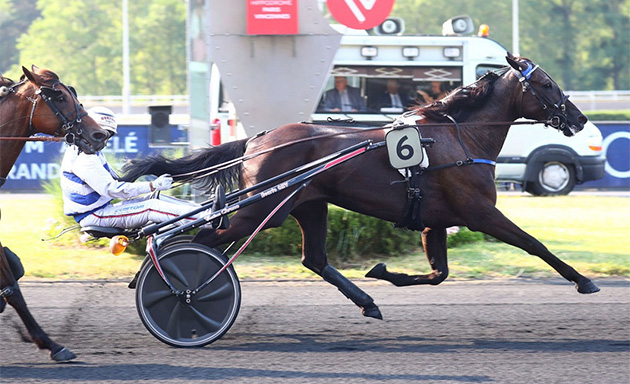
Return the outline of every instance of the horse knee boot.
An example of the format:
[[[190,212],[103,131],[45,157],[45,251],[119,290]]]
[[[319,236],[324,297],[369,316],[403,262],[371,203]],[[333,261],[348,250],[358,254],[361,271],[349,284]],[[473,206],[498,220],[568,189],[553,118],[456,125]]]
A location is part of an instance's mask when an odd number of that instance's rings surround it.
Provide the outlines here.
[[[24,269],[21,261],[18,256],[7,247],[3,247],[3,249],[10,267],[12,273],[16,281],[23,277],[24,273]]]
[[[321,275],[324,280],[337,287],[341,293],[362,309],[362,314],[367,317],[371,317],[382,320],[382,314],[374,302],[373,298],[363,291],[341,274],[333,267],[327,264],[323,269]]]

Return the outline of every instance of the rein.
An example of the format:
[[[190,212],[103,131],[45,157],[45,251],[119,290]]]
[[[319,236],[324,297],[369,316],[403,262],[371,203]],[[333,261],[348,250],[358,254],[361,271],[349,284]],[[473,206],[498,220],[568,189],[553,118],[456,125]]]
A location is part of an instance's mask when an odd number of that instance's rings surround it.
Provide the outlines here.
[[[0,137],[0,141],[35,141],[54,142],[58,142],[65,141],[65,139],[60,137],[36,136],[34,137]]]
[[[332,137],[366,132],[387,129],[391,128],[387,125],[383,126],[373,127],[358,129],[358,132],[338,132],[303,138],[287,142],[249,155],[245,155],[223,163],[182,174],[173,175],[173,177],[181,177],[192,176],[179,181],[185,183],[200,178],[209,176],[264,154],[296,144],[308,141]],[[525,121],[509,121],[487,122],[477,122],[455,123],[459,133],[459,126],[478,126],[519,125],[548,124],[548,121],[540,120],[529,120]],[[489,164],[487,160],[479,159],[471,159],[471,163],[467,160],[454,163],[443,166],[433,167],[430,169],[436,169],[453,166],[458,166],[477,163],[482,163]],[[439,127],[452,126],[454,123],[431,123],[416,125],[418,127]],[[257,138],[271,132],[269,131],[263,131],[248,140],[248,144]],[[347,123],[352,123],[354,120],[348,120]],[[460,139],[461,144],[461,135],[459,135]]]

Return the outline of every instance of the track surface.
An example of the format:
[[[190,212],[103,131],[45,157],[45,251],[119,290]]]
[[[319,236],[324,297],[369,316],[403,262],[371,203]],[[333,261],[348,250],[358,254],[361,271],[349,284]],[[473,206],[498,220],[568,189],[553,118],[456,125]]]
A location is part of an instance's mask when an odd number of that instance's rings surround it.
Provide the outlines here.
[[[24,282],[22,290],[35,316],[52,337],[79,355],[73,363],[59,364],[51,361],[46,353],[21,340],[18,330],[23,328],[14,310],[9,307],[0,317],[0,382],[7,383],[198,383],[491,383],[630,383],[630,280],[596,280],[602,291],[593,295],[580,295],[567,282],[518,279],[490,281],[451,281],[436,287],[416,287],[398,288],[388,284],[363,280],[357,281],[378,303],[386,320],[380,321],[362,317],[358,309],[333,287],[323,282],[286,281],[282,282],[247,281],[242,283],[243,302],[237,321],[224,337],[211,345],[197,349],[178,349],[162,344],[151,336],[140,321],[135,308],[135,293],[123,283],[62,283]]]

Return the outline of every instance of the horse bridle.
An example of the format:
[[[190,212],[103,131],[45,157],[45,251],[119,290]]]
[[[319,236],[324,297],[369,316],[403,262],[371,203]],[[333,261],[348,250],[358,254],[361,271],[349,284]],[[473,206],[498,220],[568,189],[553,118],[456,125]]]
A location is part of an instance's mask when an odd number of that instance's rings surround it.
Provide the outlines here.
[[[61,82],[57,82],[50,87],[42,86],[35,93],[40,96],[54,114],[61,120],[56,132],[55,136],[61,136],[62,132],[65,139],[68,144],[74,144],[78,138],[82,137],[83,131],[79,126],[82,118],[87,115],[86,111],[80,112],[82,105],[78,102],[76,90],[72,87],[67,86]],[[74,111],[70,111],[67,115],[64,115],[54,102],[54,99],[62,94],[61,90],[55,88],[56,84],[62,86],[71,95],[74,106]],[[35,105],[30,115],[29,129],[33,131],[32,121]],[[69,117],[74,114],[74,120],[69,120]]]
[[[65,141],[69,144],[74,144],[78,138],[82,137],[83,131],[79,126],[84,116],[88,113],[85,111],[81,112],[81,105],[78,101],[76,91],[72,86],[68,86],[59,81],[49,86],[40,86],[35,92],[36,97],[30,97],[22,93],[17,92],[16,89],[28,82],[25,80],[10,87],[8,91],[24,97],[30,101],[32,105],[31,111],[29,117],[29,128],[28,133],[30,137],[38,131],[34,128],[33,120],[35,111],[39,97],[43,100],[52,112],[60,119],[60,123],[54,135],[58,137],[64,136]],[[54,88],[59,85],[66,89],[71,96],[75,108],[65,116],[57,106],[54,100],[62,94],[62,90]],[[70,120],[70,117],[74,114],[74,119]]]
[[[548,98],[528,81],[530,80],[532,74],[536,69],[540,69],[538,65],[533,66],[531,62],[527,62],[527,68],[524,70],[519,70],[513,69],[513,72],[518,79],[522,86],[522,95],[519,110],[519,116],[522,116],[522,111],[524,95],[529,92],[537,99],[543,110],[547,111],[547,121],[545,125],[563,131],[567,128],[568,118],[566,111],[566,102],[569,97],[560,90],[560,101],[555,103]],[[544,72],[541,68],[540,70]]]

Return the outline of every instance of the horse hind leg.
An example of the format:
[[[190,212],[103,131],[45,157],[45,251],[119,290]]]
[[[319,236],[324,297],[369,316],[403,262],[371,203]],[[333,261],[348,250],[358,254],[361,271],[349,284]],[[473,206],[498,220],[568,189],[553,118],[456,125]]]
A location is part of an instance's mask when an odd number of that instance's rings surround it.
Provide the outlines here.
[[[0,288],[2,292],[0,300],[5,301],[14,308],[26,327],[32,340],[39,349],[46,349],[50,351],[51,359],[60,362],[75,359],[76,355],[64,347],[52,341],[39,325],[29,311],[18,284],[13,275],[3,248],[0,243]]]
[[[296,219],[302,231],[303,237],[303,249],[302,264],[309,269],[321,276],[324,280],[338,288],[340,292],[360,308],[364,316],[379,319],[383,318],[381,312],[374,302],[373,298],[366,293],[344,276],[328,263],[326,253],[325,247],[327,227],[327,202],[312,202],[307,204],[302,205],[291,213]]]
[[[432,268],[432,272],[428,274],[416,275],[410,275],[403,273],[388,272],[385,263],[380,263],[373,267],[365,276],[388,281],[397,286],[421,285],[425,284],[438,285],[447,278],[449,273],[447,259],[447,252],[446,229],[442,228],[431,229],[426,227],[422,234],[423,247],[428,260]]]

